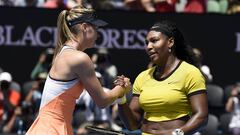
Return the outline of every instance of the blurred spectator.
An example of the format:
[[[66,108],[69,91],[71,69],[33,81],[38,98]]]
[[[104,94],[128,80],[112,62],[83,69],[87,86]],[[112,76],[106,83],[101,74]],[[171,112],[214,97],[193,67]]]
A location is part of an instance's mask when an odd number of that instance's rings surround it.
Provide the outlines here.
[[[117,67],[110,62],[110,57],[107,49],[105,48],[102,48],[98,49],[97,53],[92,55],[92,60],[94,64],[95,62],[96,71],[100,73],[103,77],[103,86],[105,86],[107,88],[112,88],[113,84],[113,80],[116,78],[118,71],[117,72]]]
[[[143,6],[140,0],[124,0],[125,5],[127,9],[132,10],[144,10]]]
[[[52,62],[54,51],[52,48],[48,48],[40,54],[39,58],[31,73],[31,80],[27,81],[28,82],[23,83],[23,89],[22,93],[24,97],[24,100],[27,96],[31,97],[33,96],[34,99],[40,96],[38,95],[42,92],[43,86],[42,86],[46,79]],[[32,100],[32,98],[28,99],[31,100]],[[33,95],[32,96],[28,96],[31,95]]]
[[[12,77],[10,73],[6,72],[4,72],[0,74],[0,119],[1,123],[0,124],[1,130],[3,133],[16,132],[17,129],[16,124],[17,116],[20,115],[21,111],[21,109],[16,107],[20,104],[20,100],[21,96],[19,92],[11,88],[10,85],[12,81]]]
[[[114,9],[117,9],[126,10],[127,8],[124,2],[124,0],[111,0],[111,4],[112,4]]]
[[[42,78],[42,79],[34,81],[32,85],[31,86],[30,90],[28,90],[28,92],[23,101],[21,105],[22,111],[22,120],[24,124],[23,130],[24,128],[25,132],[31,125],[35,119],[39,110],[38,110],[40,106],[41,98],[44,85],[45,79],[47,78]]]
[[[231,14],[240,13],[240,1],[238,0],[229,0],[229,6],[227,12],[229,14]]]
[[[24,100],[23,103],[25,107],[32,106],[31,109],[32,115],[35,115],[36,112],[38,112],[38,107],[39,109],[41,99],[42,93],[44,87],[44,83],[46,79],[47,78],[43,78],[38,80],[37,80],[33,82],[32,86],[27,95],[26,95]]]
[[[46,4],[45,2],[43,6],[45,8],[55,8],[65,9],[69,8],[65,5],[64,0],[46,0]]]
[[[206,11],[209,13],[225,13],[227,12],[228,4],[228,0],[208,0],[207,3],[206,7]]]
[[[143,8],[144,6],[145,11],[150,12],[175,12],[175,5],[177,1],[175,0],[141,0],[142,4]]]
[[[204,76],[206,80],[206,83],[208,83],[212,82],[213,78],[212,73],[211,75],[210,69],[207,65],[203,65],[202,63],[203,59],[202,53],[199,49],[195,48],[193,48],[193,51],[195,55],[198,60],[197,64],[198,62],[198,67]]]
[[[24,101],[28,103],[28,104],[32,104],[34,103],[31,103],[33,99],[33,101],[41,100],[41,96],[44,85],[45,78],[44,80],[43,80],[35,81],[32,86],[32,87],[29,92],[27,96],[26,96]],[[36,107],[36,104],[34,104],[35,105]],[[37,108],[39,108],[38,106]]]
[[[37,63],[31,73],[31,80],[24,83],[23,86],[23,92],[24,99],[22,103],[23,121],[23,122],[25,126],[24,128],[27,129],[30,127],[36,116],[40,105],[41,98],[45,80],[46,80],[52,62],[54,51],[52,48],[49,48],[45,50],[40,54],[39,59]]]
[[[184,13],[205,13],[206,11],[206,7],[205,0],[187,0],[187,3],[184,9]]]
[[[14,6],[14,1],[16,0],[0,0],[0,6]]]
[[[38,61],[31,73],[31,79],[34,80],[41,78],[46,78],[46,77],[51,66],[51,63],[53,58],[54,50],[51,48],[46,49],[43,53],[41,53]]]
[[[126,7],[123,0],[90,0],[90,2],[93,8],[98,9],[106,10],[121,9],[123,10],[124,9],[125,11]]]
[[[21,105],[22,114],[21,117],[21,121],[23,124],[23,128],[22,126],[23,133],[28,130],[35,119],[39,110],[38,110],[40,105],[42,93],[45,81],[48,73],[47,66],[44,67],[45,70],[38,70],[38,65],[36,69],[37,72],[35,77],[35,75],[34,74],[33,80],[25,82],[24,84],[23,87],[24,88],[22,93],[24,99]],[[41,54],[40,59],[44,57],[42,56],[45,56],[45,53],[43,53],[44,55]],[[45,62],[48,63],[47,61],[51,62],[49,61],[51,60],[46,60]],[[24,85],[26,85],[28,86],[24,86]],[[46,65],[48,65],[47,63]]]
[[[21,119],[24,126],[23,128],[25,131],[30,127],[36,116],[40,105],[41,98],[45,80],[46,80],[52,61],[53,55],[54,52],[52,48],[48,48],[40,54],[39,59],[37,63],[31,73],[31,80],[24,83],[23,86],[23,92],[22,90],[23,97],[23,101],[21,105],[22,112]]]
[[[68,8],[71,8],[77,5],[84,5],[86,7],[92,7],[88,0],[65,0],[65,2]]]
[[[68,8],[71,8],[77,5],[82,4],[82,1],[84,0],[66,0],[65,3]]]
[[[26,7],[43,7],[43,5],[45,1],[46,0],[15,0],[14,4],[15,6]]]
[[[237,83],[233,89],[231,93],[231,98],[230,96],[226,104],[226,111],[232,113],[232,118],[229,124],[229,128],[232,133],[232,135],[240,135],[240,83]]]
[[[90,0],[91,3],[93,8],[97,9],[101,9],[108,10],[114,9],[114,7],[111,2],[111,0]]]
[[[19,83],[15,81],[12,81],[10,85],[10,89],[11,88],[19,92],[21,91],[21,87]],[[0,67],[0,74],[5,71]]]
[[[179,12],[184,12],[184,10],[188,0],[177,0],[177,2],[175,6],[175,8],[176,12],[181,13]]]

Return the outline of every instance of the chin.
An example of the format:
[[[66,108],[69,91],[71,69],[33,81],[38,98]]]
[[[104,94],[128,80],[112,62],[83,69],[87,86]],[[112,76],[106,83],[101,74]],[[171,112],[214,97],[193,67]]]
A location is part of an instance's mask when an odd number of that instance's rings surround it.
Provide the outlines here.
[[[152,58],[150,58],[152,62],[152,63],[156,64],[158,61],[158,59],[154,57]]]
[[[158,65],[160,64],[158,63],[161,63],[159,59],[153,59],[151,60],[153,64]]]

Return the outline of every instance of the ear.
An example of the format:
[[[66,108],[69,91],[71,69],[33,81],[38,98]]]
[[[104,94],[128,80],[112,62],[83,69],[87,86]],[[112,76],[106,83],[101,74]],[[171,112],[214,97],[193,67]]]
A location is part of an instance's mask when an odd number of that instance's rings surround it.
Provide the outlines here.
[[[175,41],[173,37],[170,37],[168,40],[169,43],[168,48],[172,48],[174,44]]]
[[[82,31],[86,32],[87,30],[88,24],[86,23],[82,23],[81,26]]]

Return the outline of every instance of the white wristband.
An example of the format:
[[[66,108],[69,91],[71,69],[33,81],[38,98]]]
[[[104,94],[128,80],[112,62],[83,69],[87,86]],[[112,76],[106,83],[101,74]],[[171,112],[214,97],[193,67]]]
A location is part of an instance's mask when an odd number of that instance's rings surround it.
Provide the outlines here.
[[[172,133],[172,135],[184,135],[184,132],[180,129],[175,129]]]
[[[120,104],[125,104],[127,101],[126,96],[125,94],[122,98],[118,98],[115,102],[116,103],[122,105]]]

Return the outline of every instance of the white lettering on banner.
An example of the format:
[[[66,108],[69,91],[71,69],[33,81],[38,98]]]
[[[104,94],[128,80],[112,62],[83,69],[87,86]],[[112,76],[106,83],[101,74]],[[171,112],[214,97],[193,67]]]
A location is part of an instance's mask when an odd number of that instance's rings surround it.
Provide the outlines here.
[[[42,26],[35,29],[30,26],[26,27],[23,32],[18,30],[17,33],[14,25],[6,25],[4,26],[0,25],[0,46],[30,46],[34,47],[38,46],[43,47],[52,47],[56,44],[57,40],[57,28],[55,27]],[[145,47],[145,38],[147,34],[147,30],[143,29],[138,30],[134,29],[112,29],[108,28],[110,29],[99,29],[98,32],[100,38],[99,39],[96,44],[97,49],[98,48],[103,48],[101,47],[107,48],[128,49],[144,49]],[[236,43],[236,47],[235,51],[240,53],[240,32],[237,32],[236,35],[237,39]]]
[[[139,30],[139,32],[137,34],[137,39],[139,39],[140,43],[141,44],[138,44],[142,46],[137,46],[136,48],[141,49],[145,49],[146,43],[145,43],[147,32],[147,30]]]
[[[41,28],[37,29],[36,34],[36,40],[40,46],[45,47],[47,47],[53,45],[55,42],[55,40],[46,42],[44,43],[41,39],[41,35],[44,35],[42,33],[45,31],[49,33],[54,33],[55,35],[55,30],[49,27],[39,27]],[[57,36],[52,36],[54,38]]]
[[[129,46],[134,46],[133,41],[134,43],[134,37],[136,34],[136,30],[123,30],[123,40],[124,38],[123,43],[123,47],[125,48]]]
[[[5,39],[3,35],[4,30],[2,26],[0,26],[0,45],[2,45],[3,44]]]
[[[144,49],[144,43],[145,35],[140,35],[142,34],[146,34],[146,31],[143,31],[141,30],[137,32],[136,30],[123,30],[124,37],[123,46],[125,48],[129,48],[129,47],[133,49]],[[137,39],[143,42],[140,43],[140,44],[137,42],[136,41]]]
[[[101,40],[102,39],[101,43],[97,44],[97,46],[106,47],[107,43],[108,43],[107,38],[108,40],[107,36],[108,37],[106,32],[102,29],[99,29],[98,32],[99,36],[102,36]]]
[[[30,45],[34,46],[38,45],[36,43],[35,37],[34,39],[34,34],[31,27],[30,26],[26,28],[28,29],[26,29],[22,39],[21,44],[23,45],[27,44],[26,41],[30,41]]]
[[[20,43],[20,41],[18,40],[14,42],[13,40],[12,42],[12,29],[15,27],[13,26],[6,26],[5,30],[6,28],[6,45],[19,45]]]
[[[34,46],[50,47],[55,45],[56,41],[56,27],[51,27],[43,26],[36,29],[36,30],[29,26],[21,33],[21,31],[20,30],[17,34],[16,31],[13,25],[9,25],[1,26],[0,24],[0,45],[11,46],[31,46],[36,47]],[[22,35],[19,37],[17,37],[17,35]],[[49,39],[46,41],[44,41],[44,39]],[[46,37],[46,35],[48,36],[50,37]]]
[[[15,26],[11,25],[7,25],[3,26],[0,25],[0,45],[11,46],[26,46],[37,47],[37,46],[44,47],[51,47],[55,45],[57,41],[57,28],[55,27],[42,26],[37,28],[34,28],[30,26],[28,26],[23,30],[25,31],[20,31],[15,29]],[[99,39],[96,44],[96,47],[102,48],[103,47],[107,48],[128,49],[144,49],[145,39],[147,32],[147,31],[142,29],[138,30],[132,29],[99,29],[98,33],[100,38]]]
[[[240,52],[240,32],[238,32],[236,33],[237,39],[237,43],[236,41],[237,45],[236,50],[234,51],[239,52]]]
[[[107,47],[110,48],[121,48],[121,46],[119,45],[117,40],[120,38],[120,32],[116,29],[111,29],[107,30],[108,37],[107,38],[109,41]]]
[[[96,43],[96,47],[102,48],[103,47],[110,48],[127,49],[144,49],[145,41],[145,39],[147,32],[146,30],[141,30],[125,29],[121,31],[122,30],[114,29],[99,29],[99,36],[100,36],[102,40],[101,41]]]

